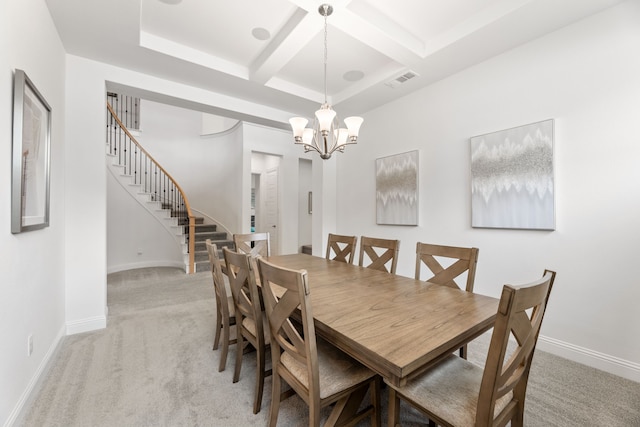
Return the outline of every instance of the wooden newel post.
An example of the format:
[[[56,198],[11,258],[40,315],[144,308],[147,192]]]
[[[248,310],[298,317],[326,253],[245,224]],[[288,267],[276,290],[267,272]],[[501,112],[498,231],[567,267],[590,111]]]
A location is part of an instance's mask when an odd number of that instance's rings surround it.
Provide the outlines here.
[[[189,218],[189,245],[188,249],[189,253],[189,274],[195,273],[195,217],[190,215]]]

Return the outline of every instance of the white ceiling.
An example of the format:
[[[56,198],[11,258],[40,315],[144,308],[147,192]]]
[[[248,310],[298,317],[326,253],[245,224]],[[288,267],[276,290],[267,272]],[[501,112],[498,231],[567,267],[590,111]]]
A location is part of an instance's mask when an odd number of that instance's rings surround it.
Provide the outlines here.
[[[84,57],[210,90],[299,115],[310,115],[324,99],[323,58],[324,18],[317,12],[322,1],[300,0],[46,0],[66,51],[71,54]],[[507,50],[618,3],[623,0],[332,0],[333,13],[328,19],[328,67],[327,87],[329,102],[344,116],[372,109]],[[410,70],[419,75],[394,88],[387,83]],[[271,37],[261,41],[251,34],[255,28],[267,30]]]

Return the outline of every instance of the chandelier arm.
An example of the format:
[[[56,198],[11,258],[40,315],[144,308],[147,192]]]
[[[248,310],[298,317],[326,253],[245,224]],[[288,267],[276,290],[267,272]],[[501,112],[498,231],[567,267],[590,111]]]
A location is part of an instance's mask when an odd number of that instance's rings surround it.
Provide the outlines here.
[[[313,150],[317,152],[317,153],[322,155],[323,153],[314,145],[308,144],[304,144],[305,152],[308,152]]]

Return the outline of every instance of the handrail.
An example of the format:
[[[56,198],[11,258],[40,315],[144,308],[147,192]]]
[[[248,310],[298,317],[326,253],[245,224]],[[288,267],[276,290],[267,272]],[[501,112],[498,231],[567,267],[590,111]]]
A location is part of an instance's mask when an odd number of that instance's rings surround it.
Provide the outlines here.
[[[112,130],[107,133],[107,142],[110,154],[119,155],[120,163],[125,167],[125,171],[134,177],[134,183],[143,185],[144,191],[150,193],[154,201],[160,201],[163,206],[170,205],[172,216],[177,216],[179,225],[182,219],[188,219],[188,245],[189,263],[188,270],[189,274],[195,273],[195,217],[192,212],[189,202],[183,190],[173,178],[139,143],[123,124],[107,100],[107,108],[116,125],[125,135],[124,142],[122,134]],[[132,156],[131,145],[128,141],[134,142],[135,150]],[[174,193],[174,188],[178,192],[179,196]],[[137,149],[141,152],[139,158]],[[144,183],[142,176],[144,172]],[[168,189],[170,194],[166,194]]]

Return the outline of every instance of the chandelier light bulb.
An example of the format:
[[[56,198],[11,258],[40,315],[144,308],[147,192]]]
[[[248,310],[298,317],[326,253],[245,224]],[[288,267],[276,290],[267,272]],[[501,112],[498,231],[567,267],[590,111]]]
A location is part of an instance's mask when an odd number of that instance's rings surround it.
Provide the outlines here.
[[[315,116],[317,117],[320,129],[323,134],[330,131],[335,117],[337,113],[329,107],[323,105],[321,109],[320,109],[315,112]]]
[[[347,127],[350,140],[351,139],[357,139],[361,125],[363,122],[363,117],[353,116],[345,119],[344,121]]]
[[[298,117],[294,117],[289,120],[292,127],[294,138],[297,144],[302,141],[303,132],[308,121],[306,118]]]

